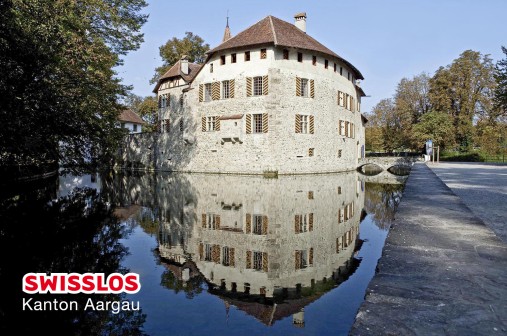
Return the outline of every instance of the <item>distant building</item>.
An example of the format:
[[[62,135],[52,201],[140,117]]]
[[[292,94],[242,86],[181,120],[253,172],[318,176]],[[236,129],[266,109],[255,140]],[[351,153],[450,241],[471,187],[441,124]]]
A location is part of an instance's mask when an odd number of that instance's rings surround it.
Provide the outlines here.
[[[136,113],[129,109],[123,110],[118,119],[122,128],[127,128],[131,134],[134,133],[140,133],[142,132],[142,128],[145,123]]]
[[[361,99],[365,95],[358,82],[364,78],[359,70],[346,60],[323,45],[306,33],[306,13],[298,13],[294,25],[270,15],[232,37],[227,23],[222,43],[208,52],[204,65],[191,64],[185,55],[160,78],[154,89],[159,101],[159,135],[152,138],[132,139],[128,160],[139,161],[156,170],[258,174],[269,171],[285,174],[335,172],[355,169],[364,152],[364,120],[360,112]],[[148,147],[153,151],[141,159]],[[148,157],[153,161],[144,162]]]

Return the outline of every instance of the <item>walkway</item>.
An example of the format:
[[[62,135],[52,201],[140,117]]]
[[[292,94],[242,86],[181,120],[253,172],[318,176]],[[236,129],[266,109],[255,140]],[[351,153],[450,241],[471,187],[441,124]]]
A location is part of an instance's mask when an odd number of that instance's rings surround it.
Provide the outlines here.
[[[366,298],[361,306],[350,334],[357,335],[496,335],[507,334],[507,245],[500,240],[424,163],[416,163],[408,180],[393,226],[390,230],[378,267],[378,272],[368,286]]]

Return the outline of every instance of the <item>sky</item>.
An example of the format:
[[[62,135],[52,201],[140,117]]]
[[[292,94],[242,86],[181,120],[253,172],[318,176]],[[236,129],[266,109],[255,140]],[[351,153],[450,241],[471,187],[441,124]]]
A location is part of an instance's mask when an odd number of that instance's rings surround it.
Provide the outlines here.
[[[152,95],[154,85],[148,84],[154,73],[154,69],[162,64],[158,48],[174,37],[183,38],[187,31],[199,35],[212,48],[220,44],[226,23],[227,12],[232,35],[239,33],[268,15],[272,15],[288,22],[294,23],[294,13],[307,12],[307,33],[351,63],[363,74],[364,79],[360,85],[368,96],[362,99],[362,112],[367,113],[382,99],[392,97],[400,80],[404,78],[410,78],[423,72],[433,75],[439,67],[448,65],[464,51],[469,49],[490,55],[494,62],[506,57],[501,50],[501,46],[507,47],[507,0],[305,0],[235,0],[196,0],[192,1],[176,0],[147,0],[148,5],[143,11],[149,15],[147,23],[143,26],[144,42],[139,49],[124,56],[124,65],[116,69],[124,84],[133,85],[133,93],[142,96]]]

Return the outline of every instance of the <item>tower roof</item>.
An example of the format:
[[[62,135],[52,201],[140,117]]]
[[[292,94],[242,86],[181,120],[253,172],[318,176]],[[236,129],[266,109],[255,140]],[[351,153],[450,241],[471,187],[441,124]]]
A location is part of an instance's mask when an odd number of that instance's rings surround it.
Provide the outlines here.
[[[213,49],[206,53],[210,56],[217,52],[229,49],[235,49],[250,46],[271,44],[276,46],[289,47],[304,49],[311,51],[316,51],[339,59],[352,69],[357,79],[364,79],[359,70],[350,63],[298,28],[294,25],[273,16],[268,16],[234,36],[225,41]]]
[[[228,19],[229,19],[227,16],[227,22],[222,42],[225,42],[231,38],[231,32],[229,26]]]

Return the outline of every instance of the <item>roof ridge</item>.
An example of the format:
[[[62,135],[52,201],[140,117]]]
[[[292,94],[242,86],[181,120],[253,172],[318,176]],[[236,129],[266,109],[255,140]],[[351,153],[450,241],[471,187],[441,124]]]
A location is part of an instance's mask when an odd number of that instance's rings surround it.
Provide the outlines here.
[[[276,46],[278,45],[277,40],[276,31],[274,27],[274,25],[272,19],[272,15],[267,16],[269,17],[270,24],[273,35],[275,47]]]

